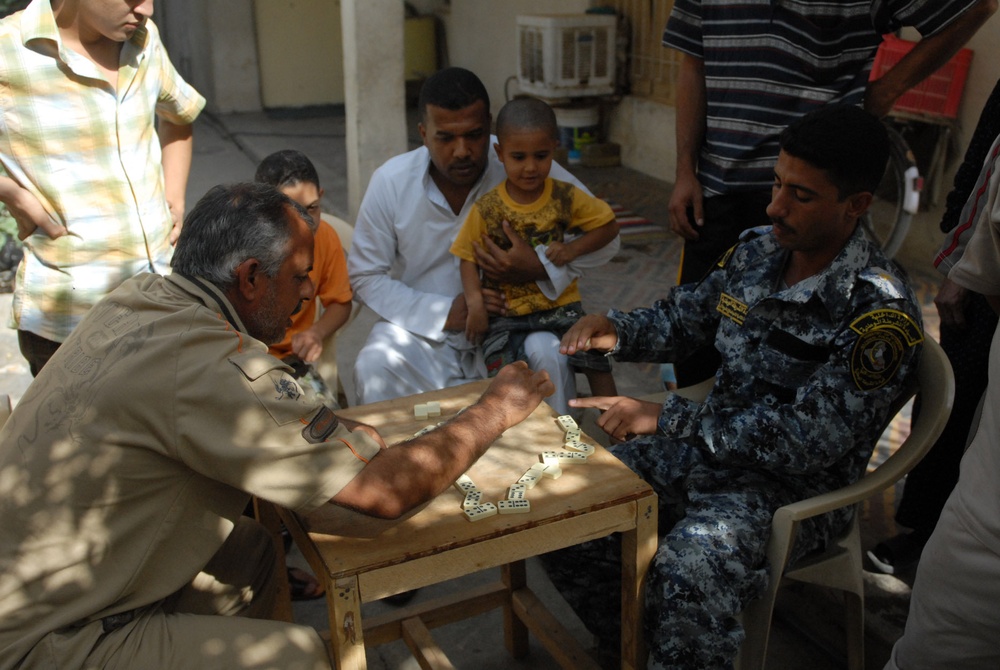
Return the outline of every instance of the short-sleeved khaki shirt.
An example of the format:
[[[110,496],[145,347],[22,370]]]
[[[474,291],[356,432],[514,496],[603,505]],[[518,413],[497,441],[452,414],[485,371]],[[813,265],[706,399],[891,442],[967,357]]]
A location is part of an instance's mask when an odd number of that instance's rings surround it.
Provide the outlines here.
[[[372,439],[339,426],[333,414],[304,393],[281,362],[267,354],[266,346],[250,336],[224,295],[205,281],[177,276],[142,275],[127,281],[96,306],[39,374],[0,433],[0,659],[0,669],[13,667],[43,635],[58,629],[157,602],[188,583],[220,547],[249,500],[248,493],[305,513],[316,509],[341,490],[379,449]]]

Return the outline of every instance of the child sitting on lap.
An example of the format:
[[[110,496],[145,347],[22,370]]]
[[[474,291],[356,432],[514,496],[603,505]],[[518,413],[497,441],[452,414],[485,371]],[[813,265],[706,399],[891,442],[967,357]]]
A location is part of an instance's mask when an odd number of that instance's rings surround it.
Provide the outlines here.
[[[498,284],[480,276],[473,245],[487,234],[501,249],[512,246],[503,229],[504,221],[532,246],[546,245],[545,255],[555,266],[563,266],[579,256],[600,249],[616,238],[619,229],[614,215],[608,204],[567,183],[549,178],[558,132],[554,113],[546,103],[534,98],[520,98],[507,103],[497,117],[497,142],[494,147],[507,175],[506,179],[476,202],[450,250],[461,259],[460,268],[467,308],[466,337],[473,343],[481,343],[488,373],[492,377],[506,363],[525,359],[523,340],[533,331],[550,331],[560,336],[584,314],[576,279],[559,296],[547,296],[535,282]],[[590,352],[579,352],[571,357],[571,365],[586,374],[592,394],[602,396],[617,396],[609,360],[603,355]],[[506,316],[488,317],[481,292],[484,286],[502,291],[508,303]],[[579,235],[570,241],[564,239],[567,234]]]

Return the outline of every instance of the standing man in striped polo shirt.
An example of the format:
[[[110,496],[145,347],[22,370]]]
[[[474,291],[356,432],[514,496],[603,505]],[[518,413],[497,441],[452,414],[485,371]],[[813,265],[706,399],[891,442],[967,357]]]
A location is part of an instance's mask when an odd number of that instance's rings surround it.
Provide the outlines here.
[[[193,141],[191,125],[206,102],[174,69],[151,21],[154,0],[35,0],[24,10],[0,20],[0,200],[14,217],[26,249],[17,273],[12,312],[20,346],[34,376],[94,304],[128,278],[143,271],[165,273],[183,220]]]
[[[676,0],[664,33],[663,44],[683,53],[679,77],[676,127],[677,163],[675,183],[669,205],[671,228],[685,239],[679,283],[699,282],[715,261],[749,228],[770,223],[764,211],[770,199],[780,131],[792,121],[827,103],[863,104],[868,111],[883,117],[898,97],[946,63],[996,10],[998,0],[744,0]],[[879,80],[869,83],[868,77],[881,36],[907,25],[916,28],[924,39]],[[676,366],[679,386],[702,381],[717,370],[718,355],[711,346]]]

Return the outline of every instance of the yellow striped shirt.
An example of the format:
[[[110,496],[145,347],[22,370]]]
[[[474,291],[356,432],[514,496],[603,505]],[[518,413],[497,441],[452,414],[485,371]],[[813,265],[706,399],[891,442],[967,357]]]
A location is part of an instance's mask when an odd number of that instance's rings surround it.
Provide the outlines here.
[[[34,0],[27,9],[0,20],[0,171],[31,191],[55,220],[65,225],[71,234],[54,240],[39,230],[26,240],[25,257],[17,271],[12,325],[55,341],[63,341],[92,305],[127,278],[143,271],[165,272],[172,252],[169,240],[172,221],[165,197],[160,145],[154,126],[154,115],[179,125],[194,122],[206,100],[176,72],[150,20],[122,46],[117,86],[113,88],[91,61],[62,44],[49,0]]]

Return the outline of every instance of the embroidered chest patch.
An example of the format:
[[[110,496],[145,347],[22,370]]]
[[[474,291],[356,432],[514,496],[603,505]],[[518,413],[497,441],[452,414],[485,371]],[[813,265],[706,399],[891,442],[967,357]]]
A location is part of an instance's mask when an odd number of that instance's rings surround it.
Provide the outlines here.
[[[859,336],[851,355],[851,373],[856,385],[860,390],[867,391],[878,389],[894,377],[902,363],[904,350],[923,341],[923,336],[917,323],[907,314],[898,310],[884,309],[870,312],[858,318],[850,326]]]
[[[749,309],[747,304],[725,293],[721,293],[717,307],[717,311],[737,324],[742,326]]]
[[[298,384],[289,377],[285,376],[281,376],[272,379],[275,390],[277,394],[276,399],[279,400],[284,399],[297,400],[301,397],[302,392]]]

